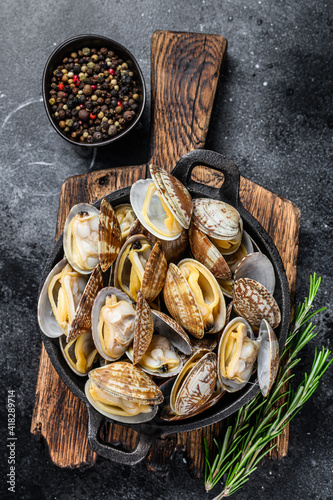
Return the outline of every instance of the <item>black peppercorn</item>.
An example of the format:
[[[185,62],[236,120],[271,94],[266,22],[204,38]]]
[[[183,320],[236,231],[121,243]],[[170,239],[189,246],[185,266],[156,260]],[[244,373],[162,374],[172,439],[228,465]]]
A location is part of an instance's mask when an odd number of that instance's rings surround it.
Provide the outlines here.
[[[88,111],[84,110],[86,109],[81,109],[78,114],[79,119],[83,121],[87,121],[89,119],[89,115]]]
[[[94,142],[98,142],[100,140],[102,136],[101,132],[95,132],[93,135],[93,140]]]
[[[92,110],[92,109],[94,105],[92,101],[89,101],[85,103],[85,105],[86,109],[91,110]]]

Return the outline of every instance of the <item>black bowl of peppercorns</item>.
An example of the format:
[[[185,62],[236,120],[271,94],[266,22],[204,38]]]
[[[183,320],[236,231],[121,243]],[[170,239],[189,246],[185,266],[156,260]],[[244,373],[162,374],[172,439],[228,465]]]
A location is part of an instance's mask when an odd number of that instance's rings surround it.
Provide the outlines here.
[[[58,133],[71,144],[89,147],[105,146],[119,139],[133,129],[139,120],[144,110],[146,93],[143,75],[137,62],[131,53],[119,43],[107,37],[96,35],[78,35],[65,41],[56,48],[47,61],[43,76],[43,100],[49,120]]]

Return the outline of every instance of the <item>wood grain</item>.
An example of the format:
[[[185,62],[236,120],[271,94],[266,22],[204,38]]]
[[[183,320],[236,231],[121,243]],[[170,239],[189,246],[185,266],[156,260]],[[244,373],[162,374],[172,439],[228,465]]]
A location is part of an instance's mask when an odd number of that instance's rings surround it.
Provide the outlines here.
[[[195,148],[204,146],[215,93],[227,42],[221,37],[214,35],[162,32],[156,32],[152,38],[152,103],[153,123],[151,147],[152,160],[170,171],[184,153]],[[44,348],[42,348],[31,432],[38,438],[42,438],[46,441],[52,461],[59,466],[73,468],[92,465],[97,456],[90,450],[87,440],[87,413],[85,405],[68,390],[55,372]],[[292,295],[295,291],[296,275],[296,264],[298,249],[299,210],[290,202],[242,177],[240,194],[242,203],[264,226],[276,244],[285,265]],[[57,230],[57,237],[62,231],[67,214],[71,207],[78,202],[93,202],[112,191],[130,184],[147,175],[147,165],[109,169],[69,178],[63,184],[60,197]],[[147,459],[149,469],[163,473],[167,472],[170,458],[174,451],[182,449],[186,454],[192,475],[199,476],[203,471],[203,435],[213,449],[213,438],[223,432],[223,422],[200,430],[161,438],[154,442]],[[116,424],[106,424],[100,431],[101,437],[107,442],[119,443],[127,450],[136,446],[136,432]],[[198,167],[193,172],[195,180],[218,187],[223,180],[217,172],[208,172],[206,168]],[[278,456],[286,455],[288,446],[287,429],[276,447]]]

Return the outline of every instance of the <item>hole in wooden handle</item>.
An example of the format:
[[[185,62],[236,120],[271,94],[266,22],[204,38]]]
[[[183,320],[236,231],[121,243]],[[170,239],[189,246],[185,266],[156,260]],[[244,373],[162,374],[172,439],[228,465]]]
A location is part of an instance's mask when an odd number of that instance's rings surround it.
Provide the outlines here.
[[[224,181],[224,177],[223,173],[217,171],[205,166],[196,166],[192,171],[191,176],[191,180],[201,184],[209,185],[215,188],[219,189],[223,185]]]

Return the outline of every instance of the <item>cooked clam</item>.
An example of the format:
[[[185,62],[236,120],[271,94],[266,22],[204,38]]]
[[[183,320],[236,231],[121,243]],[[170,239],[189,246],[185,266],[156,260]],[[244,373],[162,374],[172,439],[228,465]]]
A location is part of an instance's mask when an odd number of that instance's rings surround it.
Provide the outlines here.
[[[53,268],[46,279],[39,297],[38,306],[38,317],[39,325],[44,334],[50,337],[58,337],[63,334],[67,335],[71,324],[75,316],[77,308],[87,283],[87,277],[81,275],[69,265],[67,259],[63,259]]]
[[[277,374],[279,362],[279,345],[275,334],[272,328],[266,320],[261,321],[258,338],[256,340],[248,322],[242,318],[237,317],[228,324],[225,329],[220,340],[218,352],[218,375],[221,386],[229,392],[234,392],[241,389],[246,385],[254,371],[257,361],[258,371],[258,381],[262,394],[266,397],[271,389]]]
[[[193,223],[204,233],[208,236],[223,255],[234,253],[239,248],[242,239],[243,225],[242,220],[237,210],[227,203],[217,200],[206,198],[198,198],[193,201]]]
[[[67,363],[76,374],[80,376],[85,376],[91,368],[95,360],[98,353],[93,341],[91,331],[87,330],[86,332],[68,343],[67,344],[65,336],[60,337],[59,341],[62,352]]]
[[[155,415],[157,411],[157,405],[163,401],[163,395],[158,387],[152,381],[149,376],[140,369],[130,363],[124,362],[116,362],[103,367],[95,369],[89,372],[89,379],[86,384],[85,391],[88,400],[97,411],[114,420],[129,423],[141,423],[151,420]]]
[[[114,361],[120,358],[124,353],[133,339],[136,313],[128,296],[119,290],[113,287],[106,287],[100,291],[95,300],[92,310],[92,334],[97,349],[100,355],[107,360]]]
[[[214,277],[207,268],[200,263],[192,259],[184,259],[178,264],[178,268],[174,265],[170,263],[164,288],[164,297],[165,303],[171,315],[188,331],[198,338],[202,338],[205,333],[216,333],[224,327],[226,311],[224,298],[220,288]]]
[[[99,212],[96,208],[88,204],[82,203],[72,207],[67,217],[64,230],[63,239],[64,252],[68,261],[75,270],[82,274],[90,274],[99,262],[98,247],[98,236]]]
[[[156,166],[151,165],[149,166],[152,179],[140,180],[133,184],[130,194],[130,200],[134,211],[143,226],[150,232],[157,237],[164,240],[172,240],[178,238],[184,228],[189,228],[193,208],[191,196],[188,191],[179,181],[166,171]]]
[[[123,246],[117,259],[115,269],[115,286],[120,288],[126,293],[136,302],[138,292],[140,289],[148,302],[153,301],[163,288],[167,270],[167,264],[163,250],[159,241],[153,247],[149,240],[144,235],[137,235],[128,239]]]
[[[170,407],[173,413],[180,415],[186,415],[190,416],[194,411],[196,412],[210,399],[216,388],[217,374],[217,365],[215,353],[208,351],[199,351],[190,358],[183,367],[174,384],[170,396]]]
[[[240,317],[237,317],[226,326],[222,334],[219,345],[218,354],[218,371],[219,381],[222,387],[229,392],[234,392],[244,387],[250,378],[254,368],[254,364],[257,358],[259,348],[259,344],[255,339],[251,328],[247,321]]]

